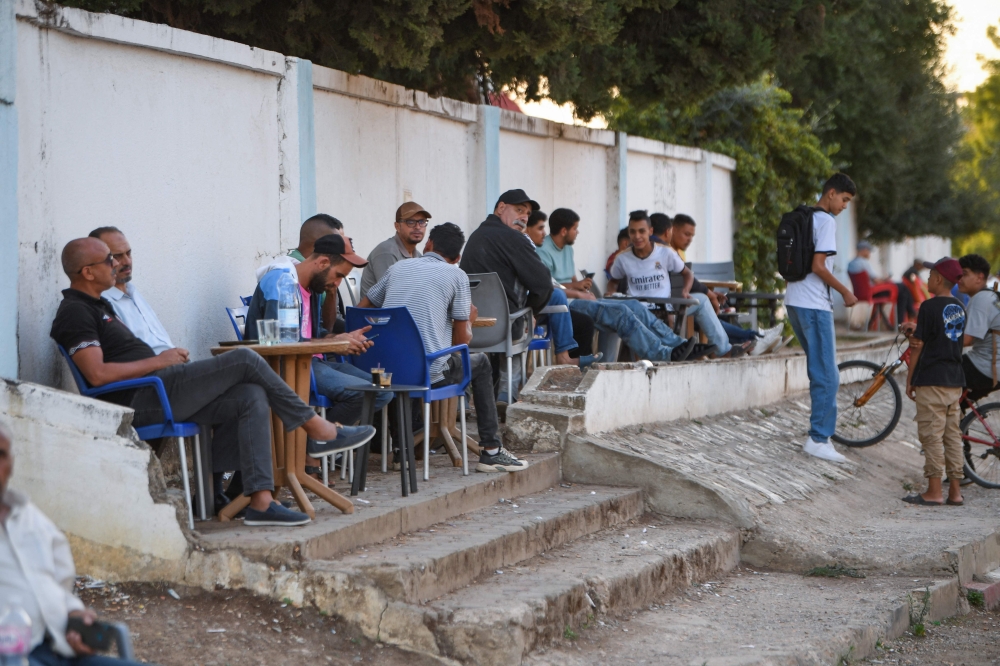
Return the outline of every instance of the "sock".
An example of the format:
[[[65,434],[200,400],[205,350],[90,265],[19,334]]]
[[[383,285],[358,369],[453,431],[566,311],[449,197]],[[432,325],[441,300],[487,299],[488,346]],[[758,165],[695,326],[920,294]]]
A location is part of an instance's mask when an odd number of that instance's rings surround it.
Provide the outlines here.
[[[490,456],[494,456],[500,451],[499,447],[495,448],[489,449],[484,449],[485,452]]]

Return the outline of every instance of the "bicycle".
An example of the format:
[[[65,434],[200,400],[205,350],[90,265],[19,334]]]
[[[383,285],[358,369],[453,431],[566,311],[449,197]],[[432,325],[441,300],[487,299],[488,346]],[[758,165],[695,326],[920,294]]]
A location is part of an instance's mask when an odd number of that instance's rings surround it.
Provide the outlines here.
[[[910,349],[901,350],[901,336],[897,335],[894,343],[899,356],[895,360],[879,365],[873,362],[859,359],[850,360],[839,364],[840,385],[837,396],[838,418],[833,440],[850,447],[863,448],[879,443],[891,434],[899,421],[902,409],[902,394],[893,374],[909,361]],[[964,449],[964,470],[966,478],[986,488],[1000,488],[1000,401],[979,405],[967,399],[968,390],[963,390],[960,404],[965,412],[960,424]]]

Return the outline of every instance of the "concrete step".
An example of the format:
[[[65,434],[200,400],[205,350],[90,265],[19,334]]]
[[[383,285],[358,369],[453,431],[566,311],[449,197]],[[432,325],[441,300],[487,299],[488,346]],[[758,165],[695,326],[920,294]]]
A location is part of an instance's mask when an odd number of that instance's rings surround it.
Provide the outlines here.
[[[471,584],[425,604],[389,602],[380,618],[376,636],[381,640],[456,661],[487,666],[520,663],[530,649],[563,635],[567,627],[578,627],[594,620],[595,614],[614,614],[640,608],[696,583],[720,576],[738,564],[741,538],[738,530],[710,524],[666,520],[648,516],[590,535],[517,564],[489,572]]]
[[[358,624],[371,624],[374,614],[380,615],[389,601],[400,601],[416,604],[447,594],[499,569],[515,565],[539,554],[603,529],[623,524],[642,515],[643,505],[641,490],[585,486],[565,488],[557,486],[543,492],[512,500],[505,500],[485,509],[465,514],[448,523],[440,523],[429,529],[401,536],[371,547],[359,549],[336,559],[312,563],[308,570],[319,580],[337,579],[338,585],[324,609]],[[366,600],[379,599],[374,608],[367,607]]]
[[[489,474],[472,472],[466,477],[443,455],[432,456],[431,480],[418,482],[418,492],[404,499],[400,492],[400,476],[398,472],[381,473],[377,468],[378,458],[374,456],[368,477],[367,490],[354,499],[356,512],[346,515],[316,498],[312,499],[316,512],[316,519],[303,527],[292,529],[277,527],[244,527],[242,521],[196,523],[198,547],[206,551],[238,551],[244,558],[277,567],[333,557],[339,554],[448,521],[462,514],[496,504],[500,498],[510,499],[544,491],[560,483],[560,462],[558,454],[525,455],[531,466],[517,473]],[[334,489],[347,496],[350,486],[338,478]]]

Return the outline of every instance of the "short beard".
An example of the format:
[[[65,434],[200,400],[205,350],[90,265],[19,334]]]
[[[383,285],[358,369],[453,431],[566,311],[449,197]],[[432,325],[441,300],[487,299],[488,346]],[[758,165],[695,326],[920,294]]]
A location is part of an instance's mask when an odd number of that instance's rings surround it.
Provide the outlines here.
[[[314,274],[310,280],[308,287],[309,291],[315,294],[320,294],[326,292],[326,285],[330,268],[315,274]]]
[[[127,283],[131,281],[132,277],[131,275],[125,276],[127,277],[116,276],[116,283],[119,284],[123,284]]]

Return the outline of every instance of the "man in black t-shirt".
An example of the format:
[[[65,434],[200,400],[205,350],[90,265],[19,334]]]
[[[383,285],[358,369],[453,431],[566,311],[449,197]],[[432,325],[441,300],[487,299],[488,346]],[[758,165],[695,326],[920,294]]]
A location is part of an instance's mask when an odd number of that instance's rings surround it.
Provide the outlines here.
[[[924,476],[928,479],[928,490],[922,494],[903,497],[904,502],[921,505],[940,505],[945,503],[942,488],[942,477],[946,467],[950,486],[946,504],[960,506],[963,502],[960,486],[963,475],[963,445],[959,426],[960,416],[959,403],[965,382],[962,364],[962,351],[966,314],[960,302],[950,295],[951,288],[962,278],[962,269],[957,260],[946,257],[933,264],[925,264],[931,271],[927,287],[934,297],[922,303],[915,328],[910,324],[902,327],[910,341],[911,356],[906,388],[907,396],[916,402],[918,434],[925,456]]]
[[[245,525],[300,525],[310,521],[306,514],[287,509],[273,499],[270,409],[281,419],[288,431],[301,426],[314,440],[327,441],[331,448],[343,448],[347,439],[374,435],[374,429],[365,425],[363,433],[347,428],[338,439],[337,426],[319,417],[276,375],[259,355],[243,348],[206,360],[188,363],[188,350],[174,348],[157,355],[119,320],[109,302],[100,295],[115,284],[117,263],[105,242],[94,238],[81,238],[68,243],[62,253],[62,266],[70,280],[49,335],[66,350],[90,387],[152,375],[161,378],[176,421],[213,426],[235,421],[245,495],[252,500],[246,514]],[[140,427],[164,421],[160,403],[152,387],[101,395],[101,399],[134,408],[133,425]]]

